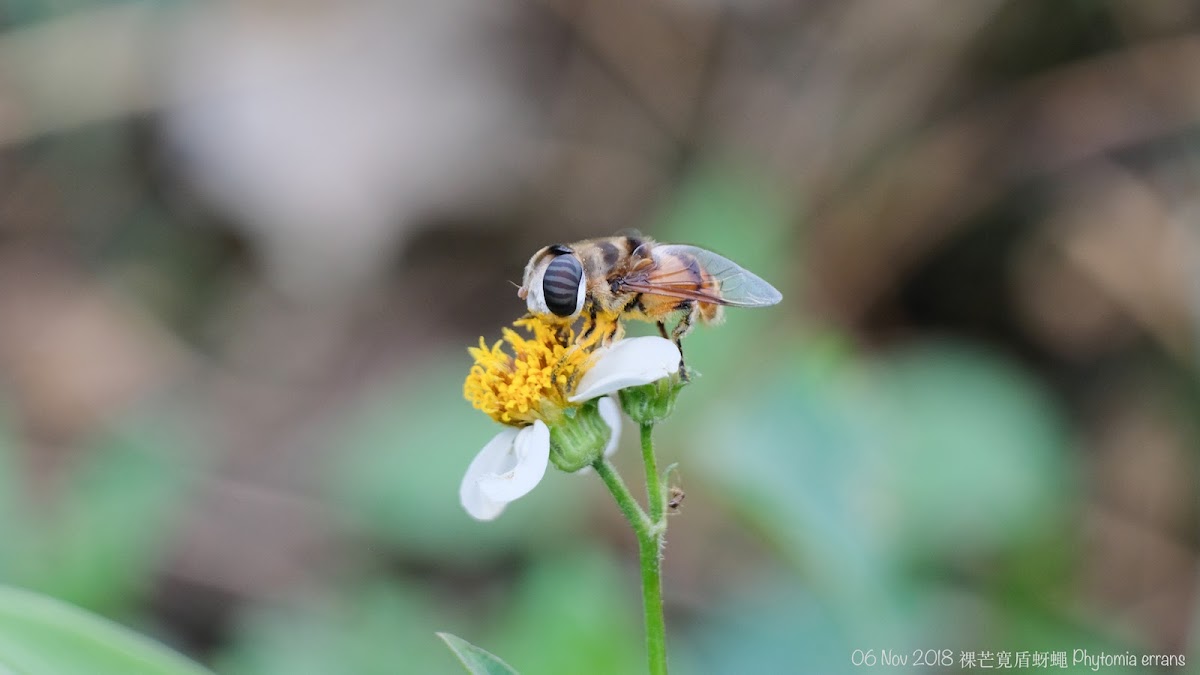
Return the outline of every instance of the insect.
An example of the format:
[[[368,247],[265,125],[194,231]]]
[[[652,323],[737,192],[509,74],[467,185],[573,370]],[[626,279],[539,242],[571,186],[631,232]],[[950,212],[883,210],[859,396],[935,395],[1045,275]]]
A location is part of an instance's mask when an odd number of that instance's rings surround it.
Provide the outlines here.
[[[759,307],[777,304],[783,296],[767,282],[719,254],[694,246],[658,243],[635,232],[615,236],[547,246],[536,252],[527,264],[518,293],[531,313],[552,321],[570,324],[582,315],[584,322],[582,335],[588,336],[597,329],[605,330],[604,340],[617,338],[624,320],[639,320],[657,324],[661,336],[672,339],[683,352],[681,342],[696,323],[712,324],[722,320],[724,306]],[[668,332],[668,323],[675,322]]]
[[[667,504],[668,509],[672,512],[677,512],[686,496],[684,492],[681,488],[672,486],[670,489]]]

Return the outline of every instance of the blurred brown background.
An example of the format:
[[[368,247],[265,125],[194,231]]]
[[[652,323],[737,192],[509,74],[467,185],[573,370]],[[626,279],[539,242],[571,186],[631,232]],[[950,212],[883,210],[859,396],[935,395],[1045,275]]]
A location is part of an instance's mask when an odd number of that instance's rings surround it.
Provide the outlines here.
[[[704,374],[660,433],[666,462],[679,461],[688,497],[667,544],[666,593],[673,662],[680,673],[853,672],[852,649],[1071,650],[1196,654],[1196,348],[1200,191],[1200,3],[1185,0],[525,1],[488,2],[99,2],[25,0],[0,3],[0,580],[44,591],[123,621],[226,673],[457,672],[433,631],[447,629],[495,652],[526,673],[635,672],[642,666],[634,542],[597,481],[555,474],[493,524],[472,523],[456,502],[466,463],[497,429],[461,399],[467,347],[523,312],[512,283],[537,247],[637,227],[655,238],[713,248],[774,282],[786,299],[772,310],[732,311],[726,325],[689,338],[689,361]]]

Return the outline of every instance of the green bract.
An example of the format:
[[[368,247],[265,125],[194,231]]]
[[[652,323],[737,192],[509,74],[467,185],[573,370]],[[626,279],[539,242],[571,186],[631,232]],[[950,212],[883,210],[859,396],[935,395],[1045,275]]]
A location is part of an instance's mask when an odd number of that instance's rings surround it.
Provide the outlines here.
[[[560,470],[572,473],[589,466],[603,455],[612,435],[612,430],[599,412],[599,399],[593,399],[574,411],[576,414],[566,416],[550,428],[550,461]]]
[[[648,384],[624,389],[619,392],[622,409],[633,421],[642,426],[653,425],[666,419],[673,412],[678,394],[687,383],[676,373]]]

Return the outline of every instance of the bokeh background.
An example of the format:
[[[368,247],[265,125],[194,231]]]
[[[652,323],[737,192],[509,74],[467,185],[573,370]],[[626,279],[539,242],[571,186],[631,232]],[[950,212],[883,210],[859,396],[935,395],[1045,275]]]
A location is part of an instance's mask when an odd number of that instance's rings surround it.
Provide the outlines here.
[[[658,239],[711,247],[772,281],[786,297],[775,309],[730,311],[726,325],[688,338],[689,363],[703,374],[658,433],[664,463],[678,462],[686,501],[672,521],[665,566],[672,663],[678,673],[854,673],[853,650],[1090,651],[1181,654],[1197,664],[1197,332],[1200,309],[1200,3],[1187,0],[731,0],[153,1],[7,0],[0,15],[0,581],[39,590],[135,627],[225,674],[458,673],[434,631],[451,631],[500,655],[526,674],[638,673],[644,662],[634,539],[597,479],[554,473],[494,523],[473,523],[456,500],[462,471],[498,428],[460,398],[468,347],[522,313],[513,284],[537,247],[635,227]],[[628,428],[619,467],[640,475]]]

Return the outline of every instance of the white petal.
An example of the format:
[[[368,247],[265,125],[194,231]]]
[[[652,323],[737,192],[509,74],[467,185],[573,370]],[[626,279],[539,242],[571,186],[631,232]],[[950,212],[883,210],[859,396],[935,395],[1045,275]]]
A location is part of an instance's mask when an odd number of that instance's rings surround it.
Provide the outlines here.
[[[616,452],[619,442],[619,436],[622,426],[621,414],[618,403],[613,397],[604,397],[599,401],[598,406],[600,416],[610,427],[611,435],[603,454],[605,458],[609,457]],[[593,471],[590,466],[586,466],[573,473],[577,475],[587,475]]]
[[[621,413],[618,404],[614,398],[610,396],[606,396],[599,401],[598,406],[600,416],[607,423],[611,430],[610,438],[603,454],[607,458],[616,452],[619,441],[619,436],[622,426]]]
[[[656,336],[648,336],[621,340],[597,352],[597,362],[582,376],[575,394],[568,399],[572,402],[580,402],[610,394],[627,387],[648,384],[678,371],[681,360],[680,350],[672,341]]]
[[[511,453],[514,441],[519,432],[515,429],[506,429],[499,433],[478,453],[469,466],[460,487],[460,502],[469,515],[478,520],[485,521],[495,519],[505,507],[505,502],[497,502],[485,496],[480,488],[480,480],[485,476],[495,474],[503,465],[507,456]]]
[[[464,495],[462,503],[470,516],[479,521],[491,521],[498,517],[503,511],[507,504],[503,502],[495,502],[484,496],[480,490],[476,487],[473,491],[473,496],[470,502]]]
[[[549,428],[539,419],[534,424],[519,431],[512,444],[512,453],[515,463],[510,463],[502,473],[498,472],[482,477],[479,481],[479,487],[486,498],[499,502],[510,502],[528,493],[542,480],[548,465],[550,447],[549,438]]]

